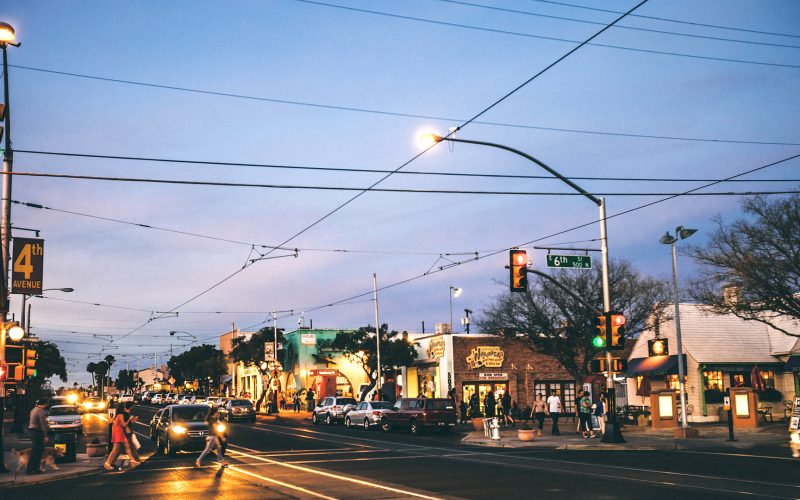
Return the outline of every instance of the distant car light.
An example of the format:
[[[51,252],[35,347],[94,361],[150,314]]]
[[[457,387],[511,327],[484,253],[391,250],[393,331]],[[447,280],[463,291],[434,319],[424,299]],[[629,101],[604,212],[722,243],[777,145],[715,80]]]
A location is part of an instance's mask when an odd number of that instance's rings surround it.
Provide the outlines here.
[[[215,430],[219,433],[221,433],[225,432],[226,428],[225,424],[219,423],[215,426]]]
[[[185,434],[188,430],[186,428],[180,425],[174,425],[171,427],[171,431],[176,434],[181,435]]]
[[[78,396],[75,394],[71,394],[67,396],[67,399],[70,404],[75,404],[77,401],[78,400]]]

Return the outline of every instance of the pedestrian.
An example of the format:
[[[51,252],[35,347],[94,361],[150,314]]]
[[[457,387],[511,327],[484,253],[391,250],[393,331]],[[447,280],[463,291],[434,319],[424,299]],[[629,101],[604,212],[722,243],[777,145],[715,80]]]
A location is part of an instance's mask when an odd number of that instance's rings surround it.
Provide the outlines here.
[[[543,429],[546,412],[546,402],[539,392],[536,397],[532,411],[532,416],[537,421],[538,431],[538,436],[541,437]]]
[[[308,389],[306,396],[307,411],[313,411],[315,406],[315,395],[313,389]]]
[[[579,414],[581,426],[581,431],[584,438],[592,438],[597,437],[592,428],[591,417],[593,412],[591,399],[588,392],[584,390],[580,402],[579,408],[580,412]]]
[[[283,391],[281,391],[280,396],[280,407],[282,410],[286,410],[286,393]]]
[[[44,451],[44,446],[47,439],[47,434],[50,429],[46,419],[45,409],[48,407],[49,401],[45,399],[39,399],[30,413],[28,430],[31,437],[32,447],[28,462],[26,469],[26,474],[37,474],[42,472],[41,468],[41,462]]]
[[[575,403],[574,407],[575,413],[574,415],[577,422],[576,425],[576,433],[580,434],[582,431],[582,424],[580,418],[580,413],[581,415],[580,409],[582,397],[582,392],[579,391],[575,399]]]
[[[468,408],[467,403],[463,400],[462,400],[459,406],[460,416],[460,423],[464,424],[467,420],[467,416]]]
[[[469,404],[469,414],[470,418],[478,418],[481,416],[480,405],[480,401],[479,397],[477,393],[473,393],[470,397]]]
[[[507,426],[509,420],[513,429],[515,426],[515,421],[513,415],[513,401],[510,392],[510,390],[506,390],[501,398],[505,414],[504,415],[504,419]]]
[[[506,411],[503,404],[503,398],[501,392],[496,398],[496,415],[499,419],[505,426],[505,417]]]
[[[560,431],[558,427],[558,422],[560,414],[562,410],[562,404],[559,395],[558,391],[554,391],[547,399],[546,402],[547,408],[552,419],[552,435],[560,435]]]
[[[136,467],[140,463],[132,458],[133,454],[130,450],[126,433],[124,404],[118,404],[112,426],[112,440],[113,448],[107,460],[102,466],[107,470],[115,470],[115,463],[119,456],[124,452],[131,458],[130,463],[132,467]]]
[[[595,414],[597,417],[600,429],[600,433],[605,434],[606,424],[606,410],[607,406],[606,401],[606,395],[602,392],[598,401],[596,404]]]
[[[299,391],[296,391],[293,396],[294,413],[295,412],[296,413],[300,411],[301,400]]]
[[[214,450],[216,453],[221,467],[227,467],[228,463],[224,461],[222,451],[222,444],[219,436],[224,431],[217,429],[220,424],[218,417],[217,409],[212,407],[209,411],[206,417],[206,422],[208,429],[208,433],[206,439],[206,445],[203,451],[197,459],[194,465],[195,468],[200,468],[204,458]]]
[[[484,404],[486,416],[490,418],[495,416],[495,410],[497,403],[493,391],[489,390],[486,395],[484,399]]]
[[[125,428],[126,438],[128,445],[129,455],[132,465],[135,461],[141,463],[141,459],[138,453],[138,449],[140,446],[137,439],[135,437],[133,430],[133,425],[138,419],[138,417],[132,414],[133,402],[128,401],[123,404],[123,415]]]

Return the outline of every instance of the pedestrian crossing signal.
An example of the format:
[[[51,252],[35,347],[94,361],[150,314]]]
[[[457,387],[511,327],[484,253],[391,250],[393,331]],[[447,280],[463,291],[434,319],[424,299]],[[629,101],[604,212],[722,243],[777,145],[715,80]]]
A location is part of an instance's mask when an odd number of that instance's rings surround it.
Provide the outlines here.
[[[8,365],[3,363],[4,364],[0,364],[0,382],[4,382],[8,379],[8,375],[9,367]]]
[[[591,368],[593,373],[602,373],[608,371],[608,366],[607,359],[592,359],[591,362]],[[622,373],[627,371],[628,367],[627,360],[616,358],[612,358],[611,363],[612,371],[616,373]]]

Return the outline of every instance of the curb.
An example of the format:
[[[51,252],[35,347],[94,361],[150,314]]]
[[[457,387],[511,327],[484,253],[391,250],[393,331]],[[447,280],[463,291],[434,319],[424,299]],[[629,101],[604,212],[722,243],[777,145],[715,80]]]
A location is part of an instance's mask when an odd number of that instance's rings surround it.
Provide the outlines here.
[[[12,472],[5,474],[0,474],[0,489],[11,488],[19,488],[57,481],[87,475],[100,473],[105,471],[102,467],[102,457],[97,457],[97,463],[93,465],[84,465],[62,464],[61,470],[39,475],[26,481],[17,481],[19,475],[24,475],[24,472],[19,474]],[[65,467],[76,467],[76,470],[70,470]]]

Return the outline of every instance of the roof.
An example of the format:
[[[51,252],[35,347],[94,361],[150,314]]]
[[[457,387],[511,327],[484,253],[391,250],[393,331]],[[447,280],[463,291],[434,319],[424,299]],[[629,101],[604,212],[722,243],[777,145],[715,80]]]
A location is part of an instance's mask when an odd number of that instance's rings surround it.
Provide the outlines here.
[[[790,349],[797,339],[778,332],[762,323],[743,320],[731,314],[725,315],[714,314],[707,307],[697,304],[681,303],[680,308],[680,322],[682,342],[684,351],[689,354],[699,363],[774,363],[779,360],[775,357],[780,351],[772,346],[784,347],[789,345],[784,351]],[[671,319],[660,324],[660,336],[675,339],[675,321]],[[677,349],[676,340],[671,340],[670,350]],[[667,311],[672,313],[671,307]]]

